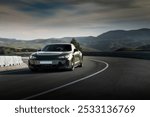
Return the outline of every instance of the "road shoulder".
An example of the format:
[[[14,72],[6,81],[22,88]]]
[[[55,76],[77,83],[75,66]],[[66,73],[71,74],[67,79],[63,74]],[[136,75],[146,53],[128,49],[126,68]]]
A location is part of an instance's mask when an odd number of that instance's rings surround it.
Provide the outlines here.
[[[27,64],[23,63],[22,64],[13,66],[0,67],[0,74],[2,72],[11,71],[23,69],[27,68]]]

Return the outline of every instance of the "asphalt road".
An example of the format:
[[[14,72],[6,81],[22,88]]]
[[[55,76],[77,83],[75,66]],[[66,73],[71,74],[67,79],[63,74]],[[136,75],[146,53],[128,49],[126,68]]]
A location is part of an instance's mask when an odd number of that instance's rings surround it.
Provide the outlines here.
[[[76,99],[86,100],[104,99],[150,99],[150,60],[145,60],[135,59],[108,57],[84,57],[84,64],[83,68],[77,68],[73,71],[50,71],[34,73],[30,71],[26,68],[21,70],[13,71],[2,73],[0,73],[0,99],[57,99],[64,99],[62,100],[69,99],[69,100]]]

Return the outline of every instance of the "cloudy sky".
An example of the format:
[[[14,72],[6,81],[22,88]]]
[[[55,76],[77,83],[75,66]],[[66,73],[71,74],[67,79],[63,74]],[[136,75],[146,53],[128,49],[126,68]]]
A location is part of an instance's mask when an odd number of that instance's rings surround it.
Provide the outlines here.
[[[70,37],[85,36],[96,36],[102,33],[110,30],[123,29],[127,30],[132,29],[146,28],[150,28],[150,12],[149,14],[150,6],[150,0],[0,0],[0,37],[14,38],[21,39],[27,39],[46,38],[57,37],[55,38],[64,37],[72,36]]]

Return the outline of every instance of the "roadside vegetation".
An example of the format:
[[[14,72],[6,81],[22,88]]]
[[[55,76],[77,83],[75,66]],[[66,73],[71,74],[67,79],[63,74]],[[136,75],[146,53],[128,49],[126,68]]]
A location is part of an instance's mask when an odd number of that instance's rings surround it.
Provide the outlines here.
[[[78,50],[83,51],[83,50],[80,45],[81,44],[74,39],[76,38],[72,38],[71,42],[69,43],[72,43]]]
[[[19,55],[30,54],[28,53],[33,52],[37,51],[37,49],[27,48],[15,48],[2,46],[0,48],[0,55]]]

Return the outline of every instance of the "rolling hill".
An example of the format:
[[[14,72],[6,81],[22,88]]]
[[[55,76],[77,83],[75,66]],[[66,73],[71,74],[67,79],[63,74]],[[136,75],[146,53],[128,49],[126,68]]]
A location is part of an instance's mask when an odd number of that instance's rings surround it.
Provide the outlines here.
[[[144,50],[144,46],[149,45],[150,45],[150,29],[142,28],[144,29],[132,30],[119,30],[109,31],[100,35],[96,37],[91,36],[85,37],[75,37],[76,40],[80,43],[82,47],[92,50],[107,51],[114,51],[118,50],[122,48],[130,48],[130,50],[133,50],[139,47],[143,47]],[[70,42],[73,37],[65,37],[63,38],[56,38],[42,39],[26,40],[18,40],[14,39],[0,38],[0,46],[12,47],[17,48],[33,48],[37,49],[40,48],[49,43],[59,43]]]

